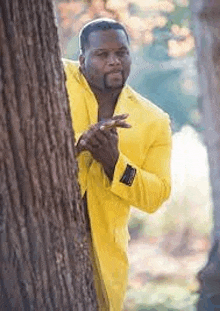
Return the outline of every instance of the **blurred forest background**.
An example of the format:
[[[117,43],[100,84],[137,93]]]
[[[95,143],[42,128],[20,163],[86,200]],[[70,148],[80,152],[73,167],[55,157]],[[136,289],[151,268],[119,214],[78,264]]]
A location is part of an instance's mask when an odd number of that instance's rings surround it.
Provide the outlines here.
[[[131,49],[133,62],[132,71],[128,82],[134,89],[169,113],[172,122],[173,136],[172,175],[172,193],[170,198],[156,214],[151,215],[132,209],[129,227],[131,238],[129,245],[130,270],[129,283],[124,311],[139,311],[150,310],[154,311],[177,310],[188,311],[195,310],[195,304],[198,298],[198,283],[196,279],[197,273],[205,263],[210,246],[210,234],[212,226],[212,206],[209,177],[209,171],[206,148],[203,141],[203,124],[199,109],[199,93],[197,83],[196,59],[190,17],[189,1],[185,0],[86,0],[82,1],[66,0],[55,0],[55,8],[61,47],[63,57],[76,60],[79,54],[78,35],[80,30],[84,24],[93,19],[101,17],[113,18],[123,23],[128,30],[131,40]]]

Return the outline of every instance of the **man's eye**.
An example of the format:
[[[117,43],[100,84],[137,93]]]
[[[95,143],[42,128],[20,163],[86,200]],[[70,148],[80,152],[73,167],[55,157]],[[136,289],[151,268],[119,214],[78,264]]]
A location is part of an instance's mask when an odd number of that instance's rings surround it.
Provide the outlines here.
[[[97,56],[102,57],[103,57],[103,58],[108,56],[107,52],[100,52],[102,53],[98,53]]]
[[[123,51],[119,51],[117,52],[117,56],[122,57],[126,55],[128,55],[128,51],[124,50]]]

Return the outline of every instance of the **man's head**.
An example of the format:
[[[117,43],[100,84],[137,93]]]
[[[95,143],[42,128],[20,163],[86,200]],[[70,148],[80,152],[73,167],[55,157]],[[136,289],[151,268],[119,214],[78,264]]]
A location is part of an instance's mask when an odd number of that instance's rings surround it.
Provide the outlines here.
[[[89,37],[90,33],[100,31],[104,31],[112,29],[117,30],[123,30],[123,31],[126,36],[128,42],[129,44],[129,38],[126,30],[124,26],[118,22],[112,19],[100,18],[101,19],[97,19],[90,22],[85,25],[80,32],[79,36],[80,46],[81,53],[84,54],[85,50],[85,49],[89,47]]]
[[[129,40],[128,35],[123,25],[113,20],[105,19],[97,19],[85,25],[80,34],[80,43],[81,53],[79,58],[81,70],[89,83],[93,90],[97,89],[101,91],[106,91],[118,89],[122,89],[123,86],[128,77],[130,70],[131,61],[129,49]]]

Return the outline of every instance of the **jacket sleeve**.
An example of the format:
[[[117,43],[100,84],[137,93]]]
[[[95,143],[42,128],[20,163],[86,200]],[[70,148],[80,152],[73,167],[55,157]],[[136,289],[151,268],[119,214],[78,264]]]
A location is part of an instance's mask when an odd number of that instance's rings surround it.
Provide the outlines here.
[[[120,152],[118,160],[116,164],[112,183],[110,188],[112,192],[129,203],[129,204],[149,213],[155,212],[164,201],[169,197],[171,188],[170,171],[171,143],[171,134],[169,118],[167,118],[155,122],[155,129],[157,133],[156,137],[153,143],[147,151],[145,155],[145,159],[141,167],[139,167],[130,161],[125,155]]]

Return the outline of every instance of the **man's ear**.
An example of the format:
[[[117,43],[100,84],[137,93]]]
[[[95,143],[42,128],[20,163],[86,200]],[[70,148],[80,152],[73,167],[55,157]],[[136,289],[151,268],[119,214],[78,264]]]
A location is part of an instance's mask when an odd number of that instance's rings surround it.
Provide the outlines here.
[[[80,68],[83,70],[85,67],[85,58],[84,54],[80,54],[79,59]]]

